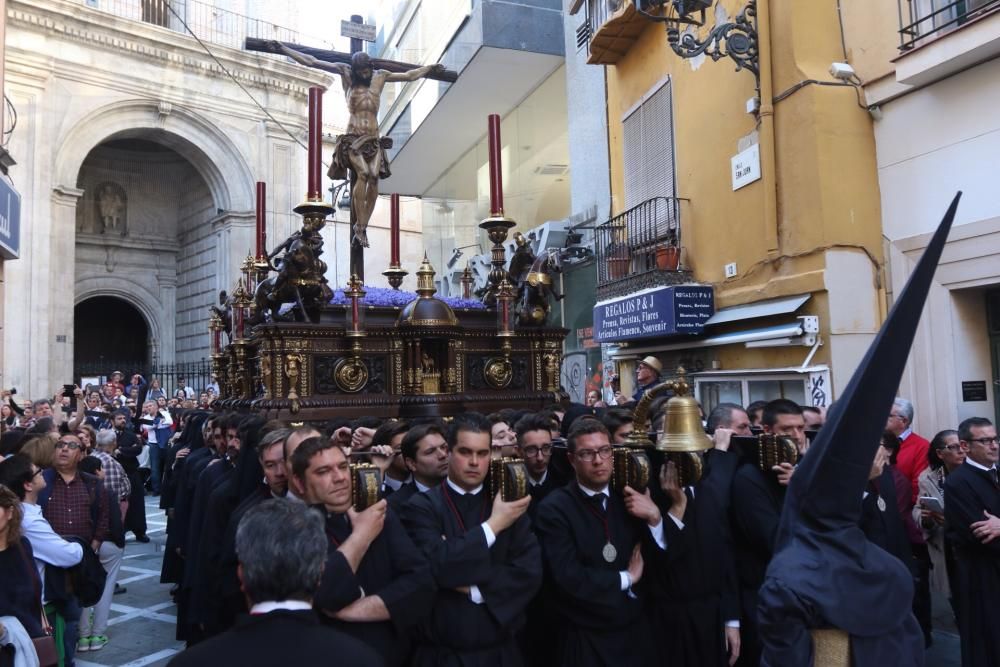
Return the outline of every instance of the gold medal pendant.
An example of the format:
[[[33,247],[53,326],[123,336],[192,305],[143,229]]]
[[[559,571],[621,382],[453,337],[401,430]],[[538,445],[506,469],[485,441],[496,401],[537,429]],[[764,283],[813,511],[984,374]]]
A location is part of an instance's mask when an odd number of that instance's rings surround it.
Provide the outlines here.
[[[886,511],[886,504],[885,500],[881,497],[880,496],[877,500],[877,505],[879,509],[882,513]]]
[[[609,542],[604,545],[602,552],[602,555],[606,562],[612,563],[616,560],[617,556],[617,551],[614,545]]]

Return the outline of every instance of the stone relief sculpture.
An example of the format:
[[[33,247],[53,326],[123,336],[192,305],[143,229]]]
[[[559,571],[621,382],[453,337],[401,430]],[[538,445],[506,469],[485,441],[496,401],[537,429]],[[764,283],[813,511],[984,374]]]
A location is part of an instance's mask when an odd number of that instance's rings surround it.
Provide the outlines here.
[[[121,236],[126,236],[128,231],[126,215],[126,196],[123,188],[116,183],[106,182],[98,186],[96,197],[98,212],[101,225],[99,233],[119,232]]]

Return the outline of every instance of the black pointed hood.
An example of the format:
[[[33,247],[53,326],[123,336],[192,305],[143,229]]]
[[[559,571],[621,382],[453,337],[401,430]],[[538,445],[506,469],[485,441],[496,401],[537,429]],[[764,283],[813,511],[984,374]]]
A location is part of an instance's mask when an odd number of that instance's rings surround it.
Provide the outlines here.
[[[871,466],[900,382],[931,283],[951,226],[961,194],[957,194],[862,362],[829,413],[828,419],[796,470],[787,492],[772,561],[766,576],[776,578],[799,597],[810,602],[827,622],[856,636],[874,636],[894,627],[909,611],[912,600],[912,577],[896,558],[867,541],[859,526],[861,505]]]

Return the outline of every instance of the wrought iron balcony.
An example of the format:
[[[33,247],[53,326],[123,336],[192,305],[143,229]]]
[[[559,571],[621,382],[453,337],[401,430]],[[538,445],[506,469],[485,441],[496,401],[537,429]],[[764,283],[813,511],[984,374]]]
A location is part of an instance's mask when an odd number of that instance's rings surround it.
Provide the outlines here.
[[[938,36],[993,11],[1000,9],[1000,0],[897,0],[900,28],[900,50],[906,52],[930,38]]]
[[[123,18],[161,27],[180,33],[186,33],[182,19],[198,37],[208,43],[242,50],[247,37],[287,42],[328,49],[333,48],[332,42],[320,38],[305,36],[293,30],[269,22],[219,8],[212,4],[193,0],[81,0],[81,4]],[[285,58],[285,56],[272,56],[276,58]]]
[[[689,276],[684,272],[678,270],[681,246],[679,204],[677,198],[658,197],[647,200],[602,224],[595,229],[595,255],[598,273],[598,298],[605,298],[627,294],[645,288],[685,282]]]

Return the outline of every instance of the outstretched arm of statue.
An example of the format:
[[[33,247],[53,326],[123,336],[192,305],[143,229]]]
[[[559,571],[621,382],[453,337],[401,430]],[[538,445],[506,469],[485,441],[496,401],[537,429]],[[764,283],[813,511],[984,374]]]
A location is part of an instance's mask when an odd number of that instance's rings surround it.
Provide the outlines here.
[[[272,40],[269,44],[273,48],[288,56],[300,64],[310,67],[321,69],[341,76],[345,86],[349,84],[350,78],[350,69],[346,64],[340,63],[332,63],[318,59],[310,55],[291,48],[276,40]]]
[[[432,73],[441,73],[447,70],[443,64],[437,63],[431,65],[420,67],[401,73],[393,73],[387,72],[384,80],[389,82],[400,81],[415,81]]]

